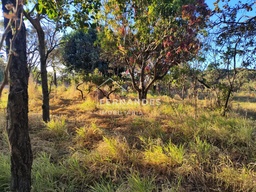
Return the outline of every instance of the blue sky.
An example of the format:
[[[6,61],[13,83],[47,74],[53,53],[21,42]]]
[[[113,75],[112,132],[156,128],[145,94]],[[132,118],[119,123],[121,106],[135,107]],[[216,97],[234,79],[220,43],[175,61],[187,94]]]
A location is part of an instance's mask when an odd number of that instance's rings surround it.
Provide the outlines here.
[[[205,1],[210,8],[213,9],[214,8],[214,4],[213,6],[214,2],[216,2],[216,0],[205,0]],[[230,0],[229,4],[230,3],[232,5],[237,3],[241,0]],[[3,17],[2,14],[2,9],[0,9],[0,18],[2,20],[1,18]],[[254,12],[255,15],[255,10]],[[255,7],[253,8],[255,9]]]

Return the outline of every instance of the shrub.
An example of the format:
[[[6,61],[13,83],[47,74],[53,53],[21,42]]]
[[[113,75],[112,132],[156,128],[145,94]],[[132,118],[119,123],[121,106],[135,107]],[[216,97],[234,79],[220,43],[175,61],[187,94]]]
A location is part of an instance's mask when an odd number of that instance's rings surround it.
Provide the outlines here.
[[[44,124],[46,124],[46,129],[51,132],[54,136],[62,138],[68,135],[67,130],[66,122],[64,117],[59,118],[53,119],[52,120]]]

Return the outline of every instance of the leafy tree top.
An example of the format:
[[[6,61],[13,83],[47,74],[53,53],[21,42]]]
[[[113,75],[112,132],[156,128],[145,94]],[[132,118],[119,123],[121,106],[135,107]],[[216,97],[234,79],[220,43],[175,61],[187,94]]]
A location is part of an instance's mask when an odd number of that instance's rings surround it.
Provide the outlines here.
[[[93,44],[95,43],[97,37],[95,30],[91,29],[87,31],[81,29],[76,31],[75,31],[65,36],[64,35],[63,41],[62,56],[66,66],[67,66],[69,70],[82,71],[87,72],[85,73],[92,72],[97,66],[98,68],[99,60],[99,48]]]
[[[97,12],[101,4],[100,5],[100,0],[90,0],[86,1],[80,0],[59,0],[55,1],[51,0],[31,0],[27,1],[28,8],[32,7],[32,9],[31,10],[27,10],[28,12],[32,12],[36,10],[37,13],[43,15],[47,15],[50,19],[54,20],[60,24],[58,25],[62,28],[68,27],[75,28],[82,28],[95,25],[94,22],[94,16],[95,12]]]
[[[235,4],[231,3],[227,0],[221,2],[218,0],[214,3],[215,9],[212,24],[212,31],[210,32],[214,34],[216,44],[218,49],[218,53],[222,53],[221,59],[226,63],[233,63],[233,68],[240,67],[246,67],[254,65],[256,58],[256,43],[255,39],[256,27],[256,16],[253,12],[255,8],[255,1],[251,0],[244,1],[240,1]]]
[[[198,34],[206,26],[206,22],[210,12],[203,0],[162,0],[158,1],[154,0],[111,0],[103,2],[104,8],[99,17],[102,18],[102,27],[98,30],[102,32],[100,42],[103,49],[114,56],[118,56],[123,62],[134,68],[143,68],[150,64],[152,68],[156,69],[155,77],[160,78],[164,76],[171,66],[187,61],[193,58],[200,48],[200,42],[198,38]]]

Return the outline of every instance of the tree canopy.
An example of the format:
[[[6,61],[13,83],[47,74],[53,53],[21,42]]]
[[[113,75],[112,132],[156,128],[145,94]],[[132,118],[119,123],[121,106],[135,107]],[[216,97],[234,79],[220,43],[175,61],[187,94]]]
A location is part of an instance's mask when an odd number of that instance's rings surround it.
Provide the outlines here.
[[[81,30],[75,31],[71,33],[68,35],[64,36],[63,41],[62,55],[64,62],[65,65],[67,66],[68,70],[73,70],[77,72],[79,72],[92,73],[96,68],[100,69],[98,70],[104,74],[108,73],[107,72],[107,67],[108,67],[107,63],[100,59],[100,48],[96,45],[95,44],[97,38],[97,34],[95,30],[91,29],[87,31],[86,31],[82,29]]]
[[[56,1],[48,0],[37,0],[37,4],[34,4],[36,9],[38,13],[45,15],[46,15],[51,19],[55,20],[59,25],[60,28],[64,28],[68,27],[75,28],[77,29],[95,25],[94,18],[94,13],[97,12],[101,4],[100,5],[100,0],[87,0],[89,1],[78,0],[72,1],[74,0],[60,0]]]
[[[145,98],[148,89],[155,81],[163,78],[168,72],[171,67],[193,59],[200,48],[199,33],[206,27],[206,23],[210,12],[203,0],[173,1],[174,0],[164,1],[148,1],[144,0],[140,1],[135,0],[123,1],[110,0],[103,2],[104,9],[99,14],[102,26],[98,29],[101,33],[100,43],[106,55],[108,55],[110,61],[125,65],[133,81],[133,86],[138,92],[141,98]]]

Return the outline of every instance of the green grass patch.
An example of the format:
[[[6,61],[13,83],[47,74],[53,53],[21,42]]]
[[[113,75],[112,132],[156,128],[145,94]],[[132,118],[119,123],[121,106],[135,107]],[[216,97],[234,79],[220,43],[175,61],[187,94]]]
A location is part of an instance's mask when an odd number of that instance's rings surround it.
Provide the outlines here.
[[[0,168],[1,172],[0,177],[0,191],[8,191],[10,184],[11,173],[10,166],[10,159],[7,155],[1,154],[0,155]]]
[[[58,138],[62,138],[67,136],[68,135],[67,131],[67,127],[65,119],[65,117],[61,117],[59,118],[55,118],[46,123],[45,122],[46,128],[47,130],[56,137]]]

